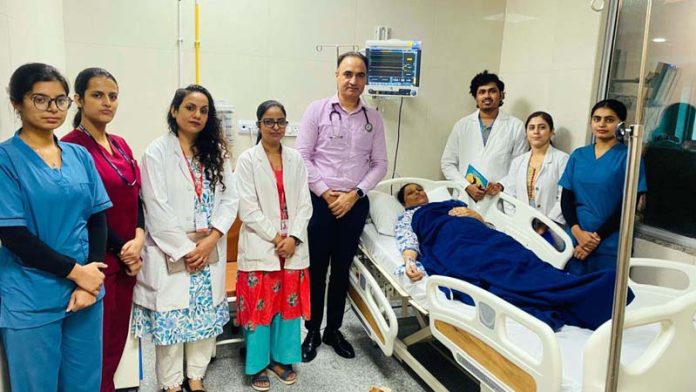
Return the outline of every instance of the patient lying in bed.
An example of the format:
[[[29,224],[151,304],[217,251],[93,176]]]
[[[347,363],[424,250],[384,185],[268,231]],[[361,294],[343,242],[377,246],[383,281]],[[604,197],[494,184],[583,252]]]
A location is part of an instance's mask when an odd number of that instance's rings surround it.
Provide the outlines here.
[[[395,231],[397,244],[406,264],[406,273],[412,281],[419,280],[424,276],[415,266],[415,261],[420,261],[429,275],[443,275],[461,279],[487,290],[538,318],[556,330],[566,324],[594,330],[611,317],[615,272],[609,270],[581,276],[570,275],[546,263],[511,237],[486,226],[478,213],[466,207],[465,203],[455,200],[433,203],[429,203],[423,188],[417,184],[407,184],[399,190],[398,199],[407,208],[397,220]],[[461,301],[470,303],[471,299],[461,293],[454,293]],[[633,298],[633,293],[629,292],[629,303]]]

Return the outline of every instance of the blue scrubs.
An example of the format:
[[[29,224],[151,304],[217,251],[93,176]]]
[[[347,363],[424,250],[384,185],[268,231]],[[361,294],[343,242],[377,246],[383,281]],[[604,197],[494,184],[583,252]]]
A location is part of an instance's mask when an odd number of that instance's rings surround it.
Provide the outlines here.
[[[12,389],[16,391],[99,391],[101,374],[101,301],[103,290],[99,293],[96,305],[78,312],[65,312],[68,302],[76,286],[72,281],[24,265],[20,259],[3,246],[0,251],[0,330],[7,355]],[[89,217],[110,207],[111,203],[89,153],[81,146],[56,141],[62,151],[62,168],[52,170],[17,134],[0,145],[0,226],[23,226],[54,250],[75,259],[79,264],[86,264],[89,250],[87,224]],[[80,383],[64,384],[67,372]],[[85,335],[84,330],[94,332]],[[77,336],[79,343],[74,345]]]
[[[571,154],[564,172],[559,182],[560,186],[575,193],[576,199],[576,209],[579,226],[585,231],[596,232],[602,225],[621,205],[623,198],[624,183],[627,154],[627,146],[620,143],[615,145],[599,158],[595,158],[594,144],[578,148]],[[617,231],[606,238],[603,238],[598,248],[583,261],[572,258],[565,270],[577,274],[582,274],[605,269],[615,269],[618,245],[619,232]],[[638,192],[647,192],[647,187],[643,162],[641,161]],[[578,244],[567,226],[566,230],[573,240],[574,245]]]

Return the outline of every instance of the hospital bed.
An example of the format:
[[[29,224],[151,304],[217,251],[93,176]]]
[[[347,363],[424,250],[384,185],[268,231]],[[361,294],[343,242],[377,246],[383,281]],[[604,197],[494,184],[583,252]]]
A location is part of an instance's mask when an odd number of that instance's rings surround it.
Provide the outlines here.
[[[392,219],[392,227],[397,213],[390,199],[403,183],[415,182],[424,186],[431,201],[445,200],[451,196],[464,200],[498,230],[510,235],[555,267],[562,269],[572,253],[572,241],[558,226],[532,208],[503,193],[473,204],[458,183],[412,178],[401,178],[382,182],[370,195],[371,214],[361,238],[361,243],[350,273],[349,301],[371,339],[388,356],[393,355],[405,363],[435,391],[448,390],[432,373],[409,352],[408,347],[418,343],[436,340],[449,351],[451,361],[480,382],[481,391],[604,391],[611,326],[610,321],[594,331],[567,325],[555,334],[549,326],[518,308],[486,291],[460,280],[442,276],[432,276],[413,284],[406,276],[397,277],[392,272],[403,263],[393,237],[379,232],[377,227]],[[641,275],[643,280],[628,279],[637,298],[628,306],[625,321],[619,383],[620,391],[652,391],[667,388],[671,391],[692,391],[696,386],[696,373],[691,369],[696,361],[696,332],[693,321],[696,310],[696,266],[662,260],[633,258],[631,262],[631,277]],[[413,314],[421,328],[416,332],[398,339],[400,318],[396,316],[400,306],[402,316]],[[679,287],[666,287],[646,283],[649,277],[666,271],[678,278]],[[557,238],[559,245],[553,246],[534,231],[531,222],[535,219],[547,224]],[[439,287],[446,287],[464,292],[474,299],[473,306],[448,298]]]

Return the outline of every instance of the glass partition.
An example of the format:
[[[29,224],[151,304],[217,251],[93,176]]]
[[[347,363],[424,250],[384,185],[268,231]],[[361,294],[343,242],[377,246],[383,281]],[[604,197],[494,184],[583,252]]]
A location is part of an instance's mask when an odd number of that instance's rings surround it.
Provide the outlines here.
[[[648,185],[648,192],[643,212],[641,229],[669,241],[692,247],[696,244],[696,96],[696,28],[691,19],[696,13],[696,0],[665,0],[652,2],[646,73],[646,92],[644,100],[644,160]],[[623,101],[629,109],[628,124],[633,123],[636,113],[641,54],[647,2],[635,0],[626,0],[620,12],[617,35],[611,63],[608,96]]]

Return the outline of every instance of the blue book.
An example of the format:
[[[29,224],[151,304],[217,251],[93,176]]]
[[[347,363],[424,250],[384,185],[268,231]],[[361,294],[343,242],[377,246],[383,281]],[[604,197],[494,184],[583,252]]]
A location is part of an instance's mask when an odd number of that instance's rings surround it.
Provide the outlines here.
[[[489,181],[477,170],[470,164],[467,169],[465,176],[466,179],[469,183],[477,185],[483,188],[487,186]]]

